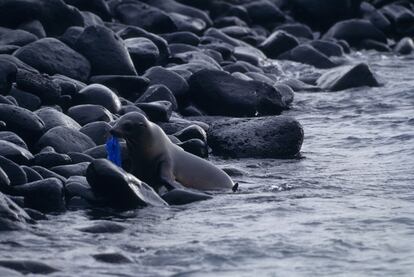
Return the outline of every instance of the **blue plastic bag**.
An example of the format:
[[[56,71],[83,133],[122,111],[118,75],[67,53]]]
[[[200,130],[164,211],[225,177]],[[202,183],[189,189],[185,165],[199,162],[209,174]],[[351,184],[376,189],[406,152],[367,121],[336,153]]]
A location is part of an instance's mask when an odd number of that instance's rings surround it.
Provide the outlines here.
[[[106,148],[108,155],[108,160],[112,161],[114,164],[120,167],[122,167],[121,148],[121,147],[117,137],[111,136],[108,140],[106,144]]]

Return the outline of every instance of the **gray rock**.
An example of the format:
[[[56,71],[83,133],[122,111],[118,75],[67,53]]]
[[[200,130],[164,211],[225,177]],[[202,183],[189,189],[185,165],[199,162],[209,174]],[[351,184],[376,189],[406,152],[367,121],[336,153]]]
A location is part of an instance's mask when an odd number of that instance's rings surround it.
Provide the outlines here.
[[[5,195],[0,192],[0,231],[8,231],[24,229],[28,223],[32,223],[32,220],[26,212]],[[1,261],[0,264],[1,267]]]
[[[62,127],[66,127],[75,130],[79,130],[81,127],[75,120],[61,112],[53,108],[49,107],[45,107],[36,111],[35,113],[38,117],[42,119],[45,125],[44,130],[47,131],[55,127],[61,126]]]

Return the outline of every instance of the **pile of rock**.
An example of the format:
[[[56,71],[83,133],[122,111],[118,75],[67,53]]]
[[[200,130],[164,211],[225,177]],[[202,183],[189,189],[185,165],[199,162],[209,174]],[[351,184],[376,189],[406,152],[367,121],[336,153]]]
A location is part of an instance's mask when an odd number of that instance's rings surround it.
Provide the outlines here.
[[[105,144],[111,124],[120,116],[130,112],[139,112],[158,124],[171,136],[171,140],[190,152],[206,158],[209,145],[215,154],[233,157],[276,158],[293,157],[299,153],[303,139],[303,128],[294,118],[279,115],[292,106],[294,91],[305,89],[341,90],[357,86],[377,86],[378,82],[367,64],[341,65],[337,59],[353,49],[371,49],[408,54],[413,52],[414,18],[414,5],[411,1],[311,0],[197,0],[0,0],[0,7],[0,210],[0,229],[14,229],[31,220],[28,215],[3,194],[9,195],[32,216],[41,217],[34,210],[47,213],[64,211],[69,203],[79,203],[80,196],[94,204],[98,204],[88,172],[99,175],[99,168],[105,168],[117,182],[125,182],[125,188],[140,181],[129,178],[127,173],[106,165],[95,166],[93,171],[87,169],[100,158],[106,158]],[[269,58],[298,62],[329,70],[319,77],[282,81],[283,73],[261,66]],[[214,116],[235,118],[218,120]],[[124,163],[129,161],[125,148]]]

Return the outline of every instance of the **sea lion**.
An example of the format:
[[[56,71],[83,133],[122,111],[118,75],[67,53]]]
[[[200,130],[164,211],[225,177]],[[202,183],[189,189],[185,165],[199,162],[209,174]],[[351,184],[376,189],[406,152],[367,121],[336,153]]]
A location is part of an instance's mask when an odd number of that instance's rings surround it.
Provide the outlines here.
[[[156,190],[163,186],[170,190],[181,186],[179,184],[189,188],[206,191],[207,190],[213,190],[232,189],[234,184],[230,177],[223,171],[207,161],[185,151],[177,145],[173,144],[161,128],[157,125],[149,121],[143,114],[132,112],[121,117],[110,130],[111,134],[126,140],[131,162],[131,173],[141,180],[149,184]]]

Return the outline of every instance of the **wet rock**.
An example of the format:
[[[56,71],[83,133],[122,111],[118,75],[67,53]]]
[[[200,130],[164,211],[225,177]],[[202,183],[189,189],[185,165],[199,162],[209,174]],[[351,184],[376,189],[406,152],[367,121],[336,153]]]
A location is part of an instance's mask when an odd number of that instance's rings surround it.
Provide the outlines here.
[[[174,95],[177,99],[179,101],[186,98],[189,88],[187,81],[182,77],[178,74],[170,70],[157,66],[158,67],[153,67],[146,72],[143,76],[150,80],[150,85],[162,84],[169,88]]]
[[[373,25],[370,21],[362,19],[351,19],[339,22],[332,26],[322,38],[327,39],[333,38],[339,40],[343,40],[347,41],[351,45],[356,45],[360,44],[362,40],[370,39],[384,43],[386,43],[387,39],[385,35]]]
[[[4,260],[0,260],[0,266],[3,267],[11,269],[19,272],[23,274],[43,274],[41,275],[50,274],[59,271],[59,270],[55,268],[45,264],[41,262],[29,260],[6,260],[2,259]]]
[[[113,120],[113,116],[112,115],[107,109],[100,105],[84,104],[85,105],[80,105],[74,106],[69,109],[67,114],[82,126],[92,122],[101,121],[109,122]]]
[[[190,85],[191,98],[194,103],[207,113],[213,115],[246,116],[253,116],[257,114],[277,114],[286,108],[281,99],[281,95],[271,86],[261,82],[253,81],[246,81],[236,78],[229,74],[222,71],[202,70],[192,75],[189,81]]]
[[[388,18],[392,25],[392,29],[397,36],[410,36],[414,34],[414,13],[411,6],[406,6],[396,3],[392,3],[385,6],[380,9],[381,13]]]
[[[177,101],[174,95],[170,90],[169,88],[164,85],[154,85],[149,87],[145,93],[137,100],[138,104],[139,102],[143,103],[143,102],[147,103],[157,101],[169,101],[172,105],[172,109],[177,111],[178,107]]]
[[[58,126],[65,127],[75,130],[79,130],[81,127],[75,120],[61,112],[53,108],[47,107],[46,107],[36,111],[35,114],[40,118],[41,118],[45,125],[44,130],[48,131],[53,128]]]
[[[2,27],[0,27],[0,45],[12,45],[23,46],[33,42],[37,40],[38,38],[34,35],[26,31],[22,30],[15,30]]]
[[[12,86],[12,83],[15,81],[17,72],[17,66],[12,63],[6,60],[0,59],[0,94],[7,94],[10,90]]]
[[[258,24],[265,24],[263,25],[273,24],[279,22],[283,22],[285,19],[284,13],[275,5],[271,1],[263,0],[255,0],[257,1],[252,1],[244,5],[253,23]]]
[[[59,180],[63,183],[64,183],[68,180],[67,179],[60,175],[52,171],[41,166],[32,166],[31,168],[35,171],[44,179],[55,178]]]
[[[99,84],[93,84],[84,88],[80,91],[76,97],[77,103],[82,104],[91,104],[100,105],[104,107],[112,113],[118,113],[121,108],[121,103],[117,95],[107,87],[103,85]]]
[[[90,80],[91,83],[98,83],[106,86],[111,89],[119,95],[128,98],[132,98],[136,99],[136,95],[141,95],[147,88],[150,82],[147,78],[136,76],[107,75],[103,75],[99,76],[93,76]]]
[[[33,219],[37,221],[38,220],[47,220],[48,218],[45,214],[33,209],[27,208],[24,209],[27,214]]]
[[[2,63],[6,62],[14,64],[18,70],[25,70],[34,73],[38,73],[38,71],[32,67],[19,60],[19,59],[14,56],[5,54],[1,54],[0,56],[0,60]]]
[[[150,40],[146,38],[129,38],[124,41],[133,62],[136,69],[139,73],[142,73],[149,68],[155,65],[159,59],[159,51],[156,45]]]
[[[75,45],[78,39],[82,34],[84,30],[84,27],[74,26],[70,27],[59,37],[60,42],[61,41],[73,49],[75,49]]]
[[[391,48],[385,43],[384,43],[369,39],[364,39],[366,40],[363,40],[359,43],[358,48],[369,50],[375,50],[379,52],[390,52],[391,50]]]
[[[34,157],[28,150],[8,141],[2,140],[0,140],[0,155],[18,164],[29,164]]]
[[[290,24],[285,24],[277,27],[275,30],[281,30],[297,38],[303,38],[313,40],[314,36],[311,29],[306,25],[299,23],[288,23]]]
[[[244,119],[236,118],[216,120],[212,121],[210,129],[208,131],[208,140],[210,146],[215,154],[237,158],[275,158],[292,157],[298,154],[301,148],[304,136],[302,126],[294,118],[283,116],[276,117],[248,118]]]
[[[92,122],[88,124],[87,124],[80,129],[81,130],[79,131],[88,136],[94,141],[96,145],[100,145],[105,144],[109,137],[109,131],[111,127],[108,123],[100,121],[101,122]]]
[[[337,56],[342,56],[344,53],[342,46],[341,46],[338,44],[330,41],[322,40],[315,40],[311,42],[310,41],[310,45],[328,57]]]
[[[103,222],[97,222],[90,226],[80,228],[79,230],[83,232],[96,234],[107,233],[119,233],[123,232],[126,228],[122,225],[116,223],[105,221],[101,221]]]
[[[157,102],[143,103],[138,103],[134,104],[139,108],[142,109],[152,122],[168,122],[172,114],[173,109],[172,106],[171,102],[167,101],[155,101]]]
[[[52,146],[56,151],[56,152],[65,154],[69,152],[82,152],[88,149],[92,148],[96,146],[94,142],[87,136],[76,130],[61,126],[59,126],[51,129],[44,134],[39,140],[37,144],[37,148],[41,149],[47,146]]]
[[[34,156],[33,163],[35,165],[41,166],[46,168],[50,168],[55,166],[66,165],[71,163],[72,162],[69,156],[65,154],[62,154],[54,152],[40,152]]]
[[[168,14],[157,8],[146,4],[139,1],[114,1],[111,6],[112,11],[116,16],[119,21],[125,24],[139,27],[153,33],[167,33],[177,31],[177,27],[174,22]]]
[[[409,38],[410,37],[405,37],[398,42],[394,49],[395,52],[402,55],[408,55],[414,52],[414,43],[413,39]]]
[[[106,21],[110,21],[112,18],[109,7],[105,1],[103,0],[93,0],[89,1],[79,0],[65,0],[66,3],[73,6],[77,7],[79,10],[84,11],[89,11],[94,13]]]
[[[31,168],[27,166],[21,166],[21,170],[22,168],[27,177],[27,183],[34,182],[36,181],[43,180],[43,178],[38,172]]]
[[[21,208],[17,205],[9,198],[5,195],[0,192],[0,231],[8,231],[24,229],[27,223],[31,223],[33,221],[28,214]],[[0,266],[4,266],[1,261],[0,259]],[[1,269],[0,272],[1,274]]]
[[[14,53],[14,52],[20,48],[19,46],[11,45],[0,45],[0,54],[10,54],[10,55]]]
[[[43,103],[48,104],[54,104],[59,103],[61,94],[61,89],[59,85],[53,82],[53,79],[47,75],[43,74],[34,73],[29,71],[23,70],[18,70],[16,77],[16,82],[18,88],[26,91],[36,95],[41,99]]]
[[[82,34],[78,39],[75,45],[76,49],[88,59],[91,65],[91,75],[137,75],[131,59],[125,46],[121,38],[108,28],[101,26],[89,26],[84,30]]]
[[[37,96],[31,93],[18,89],[17,88],[13,86],[9,93],[9,95],[13,97],[17,102],[20,107],[33,111],[37,110],[41,106],[42,102],[40,98]]]
[[[65,210],[64,195],[64,188],[62,183],[59,179],[55,178],[46,179],[18,186],[14,188],[17,193],[25,197],[25,206],[29,208],[35,209],[45,213],[52,212],[59,212]]]
[[[42,24],[39,20],[32,20],[23,23],[18,26],[18,29],[24,30],[31,33],[37,37],[38,38],[44,38],[46,37],[46,33]]]
[[[118,253],[103,253],[99,254],[95,254],[91,256],[93,256],[95,260],[102,262],[114,264],[119,264],[132,263],[132,260],[122,254]]]
[[[69,151],[68,155],[71,159],[72,163],[92,162],[94,159],[90,156],[82,153],[70,152]]]
[[[201,34],[206,28],[207,27],[206,23],[202,20],[192,17],[177,13],[169,13],[168,15],[174,23],[177,28],[177,31],[187,31],[192,32],[197,34]]]
[[[97,196],[106,199],[111,207],[123,209],[127,209],[136,208],[140,206],[145,206],[149,205],[154,206],[165,206],[167,205],[158,195],[153,189],[146,184],[142,182],[132,175],[124,171],[106,159],[99,159],[92,162],[88,168],[86,175],[88,182]]]
[[[290,50],[299,45],[299,41],[293,36],[283,31],[277,31],[273,33],[266,39],[266,40],[259,45],[259,48],[270,58],[276,58],[281,54],[285,52]]]
[[[85,11],[81,11],[81,14],[83,18],[84,22],[84,26],[86,27],[100,25],[98,26],[103,26],[105,25],[103,20],[97,15],[91,12]]]
[[[336,66],[328,57],[317,50],[313,47],[309,45],[299,45],[291,50],[282,54],[278,58],[280,59],[293,61],[311,65],[317,68],[323,68],[323,69],[335,67]]]
[[[88,80],[91,68],[89,61],[83,56],[72,49],[65,44],[54,38],[44,38],[23,47],[18,50],[15,54],[15,56],[24,62],[44,73],[51,75],[57,74],[61,74],[77,80],[84,81]]]
[[[156,45],[159,51],[159,59],[156,64],[165,64],[170,55],[168,44],[163,38],[157,35],[150,32],[145,31],[145,30],[138,27],[129,26],[125,28],[124,28],[118,32],[118,35],[125,39],[136,37],[141,37],[149,39]]]
[[[207,142],[207,135],[204,129],[197,125],[191,125],[187,127],[173,134],[173,135],[181,141],[186,141],[192,139],[199,139],[204,142]]]
[[[200,201],[204,201],[212,198],[211,196],[204,193],[187,190],[179,189],[175,189],[173,190],[168,192],[162,195],[162,199],[170,205],[184,205]]]
[[[56,166],[51,168],[52,171],[66,178],[68,178],[72,176],[85,176],[86,174],[87,167],[88,167],[90,163],[88,162],[84,162],[82,163],[67,165]]]
[[[27,150],[28,150],[28,148],[25,142],[16,134],[12,132],[6,131],[0,131],[0,140],[3,140],[8,141]]]
[[[20,166],[14,162],[2,156],[0,156],[0,168],[5,172],[7,176],[10,181],[10,186],[16,186],[21,185],[27,183],[27,178],[26,174]],[[6,186],[7,187],[2,187],[7,190],[6,191],[2,190],[2,192],[9,194],[10,192],[10,188]]]
[[[367,64],[363,63],[360,63],[355,65],[344,66],[328,71],[321,76],[317,81],[317,85],[326,90],[335,91],[344,90],[350,88],[364,86],[380,86],[377,80]]]
[[[30,145],[34,143],[39,136],[43,133],[44,127],[44,123],[37,115],[30,111],[26,109],[19,107],[11,105],[4,104],[0,104],[0,120],[5,122],[8,130],[14,132],[22,138]]]
[[[186,32],[185,31],[181,32],[177,32],[166,34],[160,35],[170,44],[179,43],[186,44],[194,46],[197,46],[200,42],[200,38],[196,35],[190,32]]]
[[[206,142],[202,140],[198,139],[190,139],[176,144],[179,146],[187,152],[202,158],[207,158],[209,153],[208,152],[208,146]]]

